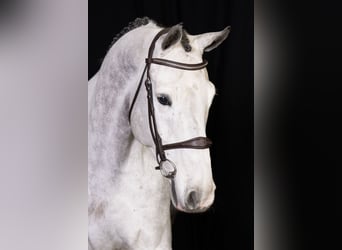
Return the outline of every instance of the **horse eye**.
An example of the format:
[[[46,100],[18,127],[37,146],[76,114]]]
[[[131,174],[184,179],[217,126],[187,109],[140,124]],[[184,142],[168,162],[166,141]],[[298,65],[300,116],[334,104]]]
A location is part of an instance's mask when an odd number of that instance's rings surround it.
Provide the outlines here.
[[[165,105],[171,106],[172,103],[171,102],[170,98],[166,95],[162,95],[164,94],[161,95],[160,94],[157,98],[160,104]]]

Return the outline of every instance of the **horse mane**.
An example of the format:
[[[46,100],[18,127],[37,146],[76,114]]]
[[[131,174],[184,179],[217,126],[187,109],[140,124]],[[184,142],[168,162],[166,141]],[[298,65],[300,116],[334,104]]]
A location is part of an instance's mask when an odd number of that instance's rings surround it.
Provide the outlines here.
[[[151,22],[155,23],[157,26],[162,27],[164,27],[148,17],[141,17],[143,18],[138,17],[133,21],[129,22],[129,24],[125,27],[117,34],[116,34],[111,43],[109,48],[111,48],[122,36],[131,31],[139,27],[146,25]],[[182,32],[181,44],[186,52],[190,52],[191,50],[191,46],[188,38],[187,33],[185,29],[183,29]]]
[[[133,21],[129,22],[129,24],[125,27],[117,34],[115,36],[113,39],[111,45],[110,43],[110,47],[112,47],[116,41],[117,41],[124,35],[132,30],[142,26],[147,25],[150,21],[154,21],[147,17],[143,17],[141,18],[137,18]]]

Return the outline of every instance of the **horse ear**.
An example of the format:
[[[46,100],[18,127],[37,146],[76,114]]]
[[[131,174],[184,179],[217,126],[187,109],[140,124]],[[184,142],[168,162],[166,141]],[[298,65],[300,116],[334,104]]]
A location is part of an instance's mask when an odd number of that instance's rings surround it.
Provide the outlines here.
[[[181,40],[182,36],[182,25],[180,24],[178,24],[174,26],[170,28],[170,29],[163,40],[161,46],[164,51]]]
[[[221,31],[217,32],[212,32],[206,33],[199,35],[194,36],[194,41],[197,45],[198,48],[203,50],[204,52],[208,52],[214,49],[220,45],[228,36],[232,27],[228,26],[226,28]]]

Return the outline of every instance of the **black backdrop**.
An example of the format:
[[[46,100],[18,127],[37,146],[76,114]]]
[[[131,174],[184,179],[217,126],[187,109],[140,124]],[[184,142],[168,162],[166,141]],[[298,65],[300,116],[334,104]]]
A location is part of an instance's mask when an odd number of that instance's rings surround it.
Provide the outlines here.
[[[214,179],[217,186],[215,202],[212,208],[204,214],[193,214],[177,213],[173,227],[173,246],[174,250],[187,249],[226,249],[245,250],[253,248],[253,1],[243,0],[213,0],[209,1],[199,0],[150,1],[132,0],[121,1],[119,6],[116,1],[94,1],[89,1],[89,78],[93,76],[99,68],[102,60],[111,43],[114,36],[131,21],[138,17],[147,16],[165,26],[170,26],[181,22],[190,34],[196,34],[221,30],[229,24],[232,28],[231,33],[225,42],[217,48],[203,56],[209,61],[208,70],[210,79],[216,86],[218,94],[215,98],[210,113],[207,128],[207,135],[215,142],[211,150],[212,164]]]

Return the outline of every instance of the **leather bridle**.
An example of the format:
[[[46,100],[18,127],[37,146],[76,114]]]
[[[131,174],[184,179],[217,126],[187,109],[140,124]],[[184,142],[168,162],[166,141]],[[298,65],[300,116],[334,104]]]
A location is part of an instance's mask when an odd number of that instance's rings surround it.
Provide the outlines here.
[[[156,169],[160,169],[161,173],[164,177],[171,178],[175,176],[177,170],[175,164],[171,161],[167,159],[165,154],[165,150],[169,150],[182,148],[201,149],[205,149],[210,147],[212,143],[210,139],[206,137],[197,137],[187,140],[170,144],[163,144],[161,136],[159,134],[156,121],[155,112],[153,101],[153,92],[151,79],[150,74],[150,67],[152,63],[164,66],[185,70],[199,70],[205,68],[208,63],[205,59],[201,63],[195,64],[189,64],[158,58],[153,58],[153,54],[156,42],[162,35],[167,33],[171,28],[166,28],[157,33],[157,34],[152,41],[148,52],[148,56],[145,61],[146,64],[141,77],[131,105],[129,111],[129,123],[131,120],[131,114],[142,84],[144,77],[146,72],[146,76],[145,85],[147,92],[148,109],[149,125],[151,134],[155,145],[156,151],[156,159],[158,163]]]

